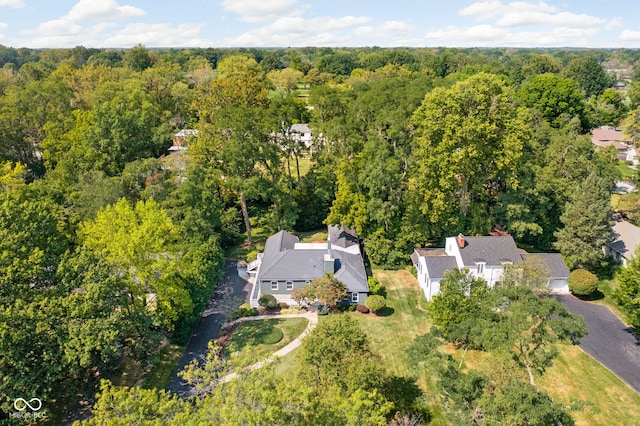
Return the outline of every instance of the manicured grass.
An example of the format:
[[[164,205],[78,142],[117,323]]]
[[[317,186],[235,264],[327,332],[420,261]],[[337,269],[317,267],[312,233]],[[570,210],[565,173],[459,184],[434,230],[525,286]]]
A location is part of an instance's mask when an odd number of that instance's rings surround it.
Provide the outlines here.
[[[415,372],[409,362],[406,353],[414,338],[428,332],[431,324],[425,311],[419,305],[420,290],[416,280],[407,270],[395,271],[389,271],[375,270],[374,273],[385,287],[387,294],[387,307],[382,312],[380,316],[369,314],[365,315],[355,312],[350,314],[360,325],[370,338],[373,352],[377,354],[390,373],[402,377],[412,377]]]
[[[259,353],[266,354],[270,354],[285,346],[301,334],[306,329],[308,322],[307,318],[275,318],[269,319],[243,322],[234,330],[225,348],[226,355],[235,355],[236,351],[240,355],[244,353],[253,354]]]
[[[566,407],[582,407],[571,412],[578,425],[635,424],[629,420],[637,417],[635,413],[640,412],[640,396],[608,370],[575,345],[558,345],[559,355],[544,376],[537,379],[537,385]],[[415,337],[429,331],[430,325],[428,314],[417,304],[421,294],[416,279],[407,271],[387,271],[375,270],[375,274],[387,288],[387,304],[391,309],[386,316],[363,315],[355,312],[351,314],[370,337],[373,352],[380,357],[382,363],[392,374],[405,377],[413,377],[415,373],[406,355],[406,351]],[[492,355],[486,352],[468,351],[465,356],[463,365],[468,368],[493,369],[494,363]],[[441,407],[432,406],[432,425],[446,424]],[[418,378],[418,383],[428,395],[433,391],[431,378],[422,373]],[[461,359],[463,352],[447,346],[446,350],[454,355],[457,360]]]
[[[640,394],[635,392],[612,373],[583,351],[577,346],[561,345],[559,357],[554,360],[553,365],[537,383],[556,400],[567,406],[574,404],[579,400],[586,401],[586,406],[581,410],[572,413],[577,425],[640,425]]]

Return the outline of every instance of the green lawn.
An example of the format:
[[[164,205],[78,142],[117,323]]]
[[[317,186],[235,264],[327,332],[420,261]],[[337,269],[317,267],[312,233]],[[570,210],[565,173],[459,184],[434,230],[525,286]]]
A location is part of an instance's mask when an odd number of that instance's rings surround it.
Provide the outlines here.
[[[627,181],[632,180],[633,176],[636,174],[636,170],[630,168],[625,162],[621,161],[620,160],[617,166],[617,167],[621,174],[622,178],[622,180]]]
[[[233,355],[237,352],[241,356],[244,354],[256,354],[254,353],[271,354],[285,346],[297,337],[306,329],[309,321],[305,318],[275,318],[269,319],[243,322],[234,330],[225,348],[226,356]],[[281,334],[282,338],[278,339]]]
[[[582,409],[571,412],[578,425],[608,425],[615,424],[634,425],[628,421],[640,412],[640,396],[608,370],[575,345],[558,345],[559,355],[552,366],[543,377],[537,379],[538,385],[555,399],[567,407],[582,405]],[[428,315],[418,304],[421,293],[416,279],[407,271],[387,271],[375,270],[375,274],[387,288],[387,304],[392,309],[383,316],[363,315],[355,312],[351,314],[370,337],[373,350],[392,374],[410,378],[413,373],[405,352],[415,337],[428,332],[430,325]],[[488,353],[469,350],[465,356],[464,365],[471,368],[488,369],[492,368],[492,356]],[[433,406],[433,425],[446,424],[439,407]],[[432,388],[430,377],[420,376],[417,383],[428,393]],[[457,359],[461,358],[463,352],[447,348]]]

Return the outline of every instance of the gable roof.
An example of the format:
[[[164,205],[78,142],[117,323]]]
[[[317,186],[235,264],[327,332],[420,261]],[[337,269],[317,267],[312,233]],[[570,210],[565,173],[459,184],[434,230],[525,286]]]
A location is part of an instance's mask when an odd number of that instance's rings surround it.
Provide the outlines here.
[[[607,245],[612,249],[628,259],[631,258],[635,253],[637,248],[640,244],[640,228],[624,220],[617,220],[612,227],[612,235],[615,240]]]
[[[601,126],[603,127],[596,128],[591,131],[592,137],[592,142],[595,144],[600,145],[600,143],[611,142],[616,142],[629,141],[629,138],[622,132],[612,127],[608,126]]]
[[[454,256],[439,256],[424,256],[424,260],[427,268],[427,273],[430,278],[443,278],[446,271],[450,271],[456,269],[457,265],[456,260]]]
[[[307,123],[295,123],[297,124],[292,124],[289,130],[292,133],[300,133],[302,134],[307,133],[311,133],[311,129]]]
[[[347,228],[343,225],[337,226],[333,225],[328,225],[328,237],[330,240],[332,245],[334,245],[345,248],[355,245],[359,245],[359,241],[356,234],[354,230],[350,228]]]
[[[256,281],[263,280],[311,280],[322,277],[324,273],[324,256],[328,251],[324,249],[314,249],[294,248],[299,240],[296,236],[285,231],[280,231],[267,239]],[[334,276],[346,285],[348,292],[368,292],[367,276],[363,260],[361,255],[333,249],[331,253],[334,259]],[[343,243],[348,244],[348,240]]]
[[[539,258],[543,260],[549,270],[549,278],[568,278],[570,273],[568,268],[565,262],[560,253],[536,253],[524,255],[527,256],[534,256]]]
[[[464,247],[459,249],[464,266],[473,266],[478,262],[485,262],[487,266],[499,266],[506,262],[517,263],[522,259],[514,240],[511,236],[484,236],[472,237],[464,236],[465,243]]]

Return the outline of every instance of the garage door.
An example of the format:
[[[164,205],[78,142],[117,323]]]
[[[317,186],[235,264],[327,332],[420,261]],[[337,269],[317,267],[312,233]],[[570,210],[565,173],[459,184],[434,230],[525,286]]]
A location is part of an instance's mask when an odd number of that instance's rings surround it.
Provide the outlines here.
[[[552,292],[563,293],[568,293],[569,291],[568,284],[567,280],[563,279],[555,279],[557,280],[553,280],[549,283],[549,287]]]

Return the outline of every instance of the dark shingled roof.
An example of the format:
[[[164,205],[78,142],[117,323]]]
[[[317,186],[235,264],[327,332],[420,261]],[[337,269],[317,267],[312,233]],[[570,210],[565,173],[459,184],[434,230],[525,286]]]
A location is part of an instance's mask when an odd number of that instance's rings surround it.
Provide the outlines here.
[[[473,266],[478,262],[485,262],[487,266],[499,266],[506,262],[510,262],[515,264],[521,261],[521,256],[515,243],[511,236],[482,236],[474,237],[465,236],[465,246],[460,251],[464,266]]]
[[[298,241],[297,237],[284,231],[280,231],[267,239],[257,280],[311,280],[324,276],[324,256],[327,252],[326,250],[312,249],[293,249]],[[349,292],[368,292],[367,276],[362,258],[359,254],[353,254],[333,249],[331,253],[335,261],[335,277],[345,284]]]
[[[429,278],[443,278],[446,271],[450,271],[457,268],[457,264],[454,256],[426,256],[424,257],[426,265]]]
[[[347,228],[343,225],[338,226],[332,225],[328,225],[328,236],[332,243],[330,244],[345,248],[355,245],[359,245],[359,241],[355,232],[353,229]]]
[[[532,254],[528,254],[525,256],[534,256],[539,258],[543,260],[549,269],[549,278],[568,278],[570,273],[562,256],[558,253],[536,253]]]

